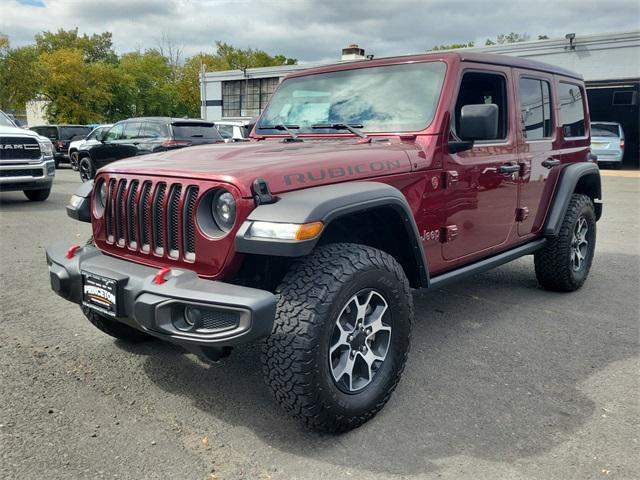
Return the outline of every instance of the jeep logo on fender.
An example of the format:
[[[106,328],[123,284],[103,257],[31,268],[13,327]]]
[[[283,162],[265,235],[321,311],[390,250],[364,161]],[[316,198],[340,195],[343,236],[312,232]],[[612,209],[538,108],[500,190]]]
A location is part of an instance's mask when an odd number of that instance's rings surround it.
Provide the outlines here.
[[[303,184],[308,182],[315,182],[327,179],[332,179],[357,175],[387,171],[393,171],[401,168],[401,160],[395,161],[377,161],[353,165],[349,165],[345,167],[336,167],[316,169],[305,173],[294,173],[285,175],[284,180],[286,185]]]

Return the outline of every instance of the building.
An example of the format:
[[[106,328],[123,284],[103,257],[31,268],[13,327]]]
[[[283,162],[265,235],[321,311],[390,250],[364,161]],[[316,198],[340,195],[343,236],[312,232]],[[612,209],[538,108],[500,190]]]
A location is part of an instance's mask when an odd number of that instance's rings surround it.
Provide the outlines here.
[[[510,55],[528,58],[560,66],[581,73],[585,79],[591,119],[602,121],[616,121],[622,124],[626,136],[625,165],[639,167],[640,147],[639,103],[640,99],[640,30],[636,31],[583,36],[571,33],[560,39],[541,40],[466,49],[472,51]],[[259,115],[282,78],[291,72],[321,65],[316,63],[229,71],[203,73],[201,80],[202,117],[214,121],[223,119],[248,120]],[[354,44],[342,50],[342,61],[365,60],[364,50]]]

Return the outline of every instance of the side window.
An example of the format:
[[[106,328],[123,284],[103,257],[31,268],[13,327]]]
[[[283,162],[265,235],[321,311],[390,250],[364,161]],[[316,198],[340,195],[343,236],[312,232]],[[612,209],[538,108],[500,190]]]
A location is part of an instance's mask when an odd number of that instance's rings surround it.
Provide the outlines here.
[[[229,125],[216,125],[217,128],[221,136],[225,139],[229,139],[233,137],[233,127]]]
[[[521,117],[523,132],[526,140],[535,140],[552,137],[552,122],[550,92],[550,86],[547,81],[530,78],[521,78],[519,82],[519,86]]]
[[[145,122],[142,129],[141,134],[144,138],[159,138],[168,136],[166,131],[161,124],[154,122]]]
[[[120,123],[115,125],[108,131],[106,135],[105,140],[108,141],[118,140],[122,138],[124,125],[123,123]]]
[[[586,135],[585,126],[585,116],[583,98],[583,92],[580,86],[572,84],[560,82],[558,86],[559,116],[564,138],[577,137],[582,137]]]
[[[455,109],[455,125],[456,133],[459,129],[460,114],[463,106],[477,104],[496,104],[499,110],[498,121],[498,134],[496,140],[506,139],[508,128],[508,119],[506,82],[505,77],[499,74],[480,72],[467,72],[463,76]]]
[[[140,137],[140,131],[142,122],[126,122],[124,125],[123,139],[134,139]]]

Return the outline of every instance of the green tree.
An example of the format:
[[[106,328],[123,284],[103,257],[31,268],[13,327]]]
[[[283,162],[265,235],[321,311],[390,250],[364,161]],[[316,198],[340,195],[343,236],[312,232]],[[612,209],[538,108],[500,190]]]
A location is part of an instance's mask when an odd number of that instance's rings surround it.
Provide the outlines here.
[[[511,33],[500,34],[494,39],[487,39],[485,42],[485,46],[489,46],[499,44],[504,44],[517,43],[527,41],[530,39],[530,35],[526,33],[509,32]]]
[[[41,82],[41,70],[38,64],[38,53],[34,46],[11,48],[8,37],[0,34],[0,108],[8,110],[12,109],[23,110],[26,102],[33,99],[37,95]]]
[[[469,48],[474,47],[474,41],[470,41],[466,43],[455,43],[449,44],[437,45],[432,48],[432,51],[449,50],[454,49],[465,48]]]
[[[103,32],[99,34],[93,34],[89,37],[87,34],[79,35],[78,28],[71,30],[60,29],[56,32],[43,31],[35,36],[36,47],[40,53],[51,53],[57,50],[64,49],[77,49],[83,52],[84,60],[88,63],[100,61],[111,63],[117,62],[117,56],[113,49],[111,32]]]

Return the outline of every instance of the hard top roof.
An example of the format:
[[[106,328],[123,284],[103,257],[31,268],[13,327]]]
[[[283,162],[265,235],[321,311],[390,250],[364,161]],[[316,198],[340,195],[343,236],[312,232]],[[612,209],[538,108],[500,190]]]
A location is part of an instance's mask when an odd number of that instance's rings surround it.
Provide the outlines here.
[[[582,75],[564,68],[528,59],[506,55],[458,51],[460,52],[434,52],[425,54],[389,57],[367,60],[360,60],[340,63],[307,69],[289,74],[287,78],[351,69],[381,66],[387,65],[440,60],[454,62],[471,62],[505,66],[551,73],[582,80]]]

